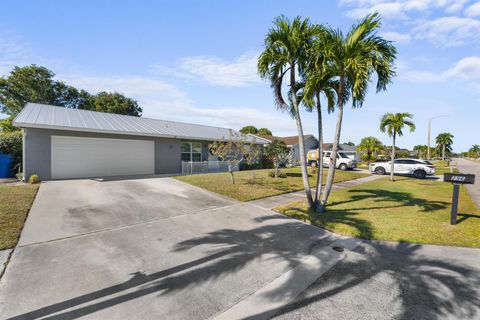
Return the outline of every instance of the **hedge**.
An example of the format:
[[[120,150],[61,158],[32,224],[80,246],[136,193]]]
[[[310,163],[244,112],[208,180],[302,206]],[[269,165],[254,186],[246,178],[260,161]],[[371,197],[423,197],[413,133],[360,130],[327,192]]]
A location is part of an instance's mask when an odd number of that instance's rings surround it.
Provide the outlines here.
[[[14,160],[14,166],[22,162],[22,131],[16,131],[14,132],[0,132],[0,153],[13,155]]]

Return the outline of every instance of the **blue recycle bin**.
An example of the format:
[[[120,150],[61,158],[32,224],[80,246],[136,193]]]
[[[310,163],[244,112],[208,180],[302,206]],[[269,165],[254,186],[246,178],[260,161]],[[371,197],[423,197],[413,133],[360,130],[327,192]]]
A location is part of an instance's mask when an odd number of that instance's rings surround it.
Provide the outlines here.
[[[9,178],[11,175],[12,171],[13,157],[10,155],[4,154],[0,154],[0,178]]]

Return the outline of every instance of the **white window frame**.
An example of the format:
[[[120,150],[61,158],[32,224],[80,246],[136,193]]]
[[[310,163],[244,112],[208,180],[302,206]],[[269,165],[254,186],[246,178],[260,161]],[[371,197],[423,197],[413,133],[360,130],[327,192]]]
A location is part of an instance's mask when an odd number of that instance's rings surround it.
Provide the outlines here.
[[[190,152],[183,152],[181,147],[181,155],[184,154],[189,154],[190,156],[188,161],[186,162],[201,162],[202,157],[203,153],[203,144],[200,142],[181,142],[181,146],[183,144],[189,144],[190,150]],[[200,146],[200,152],[194,152],[193,149],[193,144],[199,144]],[[196,161],[193,161],[193,154],[200,154],[200,160]],[[186,160],[181,160],[184,161]]]

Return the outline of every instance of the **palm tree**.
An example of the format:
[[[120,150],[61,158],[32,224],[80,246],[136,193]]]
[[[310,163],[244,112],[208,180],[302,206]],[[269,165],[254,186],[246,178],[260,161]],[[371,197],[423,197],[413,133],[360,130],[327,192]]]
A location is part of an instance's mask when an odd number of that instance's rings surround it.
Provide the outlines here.
[[[427,145],[416,145],[413,147],[413,151],[415,151],[417,155],[420,159],[425,158],[427,153],[428,147]]]
[[[274,92],[274,100],[276,105],[280,110],[289,112],[295,118],[299,140],[299,150],[301,170],[304,186],[309,206],[313,208],[313,200],[309,183],[306,163],[304,139],[302,123],[299,110],[299,103],[297,97],[298,89],[296,85],[296,73],[303,74],[306,63],[308,51],[315,38],[322,33],[322,29],[316,25],[312,25],[308,19],[302,19],[298,16],[292,21],[282,15],[275,19],[273,28],[270,29],[265,38],[264,45],[264,50],[261,54],[258,60],[258,70],[261,78],[269,80]],[[282,93],[282,83],[288,72],[289,79],[290,93],[288,101],[291,103],[286,103]]]
[[[473,153],[474,155],[474,157],[480,155],[480,145],[476,144],[474,146],[473,144],[471,148],[470,148],[468,152],[468,156],[470,156],[470,153]]]
[[[442,151],[442,160],[445,160],[445,154],[447,150],[450,151],[451,151],[451,145],[453,144],[453,140],[454,136],[450,133],[441,133],[437,135],[436,140],[437,145],[441,147]]]
[[[377,35],[377,31],[380,27],[380,17],[378,12],[367,16],[352,27],[350,31],[345,35],[338,29],[330,29],[314,43],[313,49],[314,57],[313,61],[317,69],[327,71],[336,77],[338,81],[337,121],[326,185],[322,198],[323,205],[319,209],[323,211],[333,185],[338,148],[340,139],[344,107],[351,97],[353,108],[361,107],[367,94],[368,85],[375,73],[377,77],[376,90],[378,92],[386,90],[387,86],[395,75],[393,64],[396,54],[396,50],[392,43]]]
[[[391,159],[390,180],[394,182],[394,170],[395,148],[396,136],[403,136],[403,127],[407,125],[412,133],[415,129],[415,126],[412,120],[413,115],[409,113],[397,113],[395,114],[391,113],[387,113],[381,118],[380,125],[380,130],[383,132],[387,132],[393,139],[391,154]]]
[[[337,93],[338,83],[331,74],[322,70],[318,70],[311,66],[306,69],[304,84],[303,82],[303,94],[302,101],[305,106],[307,111],[311,112],[317,110],[318,142],[319,140],[318,155],[318,159],[317,184],[314,200],[314,206],[317,211],[321,206],[321,198],[323,179],[323,128],[322,111],[321,96],[323,95],[327,102],[327,109],[328,113],[333,112],[337,99]]]
[[[366,161],[369,165],[371,160],[374,160],[374,154],[377,154],[383,150],[383,144],[376,138],[372,136],[368,137],[366,137],[362,139],[358,147],[357,146],[357,150],[363,152],[362,159]]]

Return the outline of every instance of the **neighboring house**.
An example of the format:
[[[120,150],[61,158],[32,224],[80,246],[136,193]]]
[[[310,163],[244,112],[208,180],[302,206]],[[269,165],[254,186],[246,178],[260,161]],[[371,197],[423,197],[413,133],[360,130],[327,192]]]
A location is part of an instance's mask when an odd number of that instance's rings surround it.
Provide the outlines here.
[[[173,174],[182,172],[182,161],[207,161],[209,157],[209,146],[213,141],[228,140],[233,130],[224,128],[105,113],[38,104],[28,103],[14,121],[14,125],[23,129],[23,171],[26,178],[33,174],[38,174],[41,180],[149,174]],[[264,144],[269,142],[257,138],[255,143]],[[246,140],[253,142],[253,138],[248,136]]]
[[[269,143],[275,140],[279,140],[284,142],[290,150],[296,165],[298,165],[300,161],[299,146],[298,140],[298,136],[293,136],[281,137],[275,136],[255,135],[251,135],[257,138],[267,140]],[[318,140],[312,135],[304,135],[305,149],[305,158],[308,150],[318,148]],[[302,160],[306,162],[306,159]]]
[[[357,147],[356,146],[352,146],[345,144],[340,144],[339,147],[339,151],[343,152],[346,155],[350,158],[355,160],[360,163],[360,155],[357,151]],[[322,148],[326,151],[331,151],[333,146],[333,143],[324,143]]]

